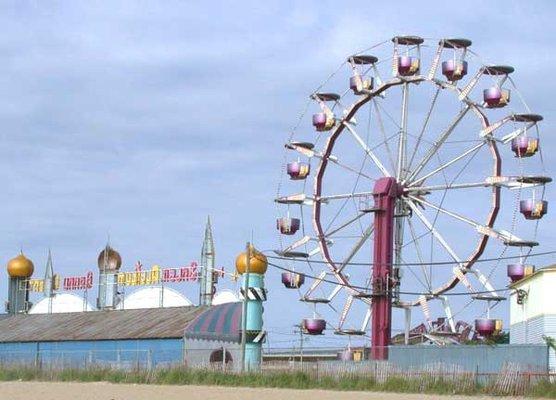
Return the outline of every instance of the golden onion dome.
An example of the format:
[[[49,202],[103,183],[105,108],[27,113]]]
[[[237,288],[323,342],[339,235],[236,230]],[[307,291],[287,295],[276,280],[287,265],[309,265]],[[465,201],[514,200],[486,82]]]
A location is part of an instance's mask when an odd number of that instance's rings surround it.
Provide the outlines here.
[[[122,259],[119,253],[115,250],[109,246],[108,246],[99,253],[97,261],[98,266],[99,270],[104,271],[114,271],[114,272],[119,270],[122,264]]]
[[[27,278],[31,277],[34,271],[34,266],[33,262],[29,259],[22,253],[17,256],[8,262],[7,267],[8,275],[12,278]]]
[[[267,270],[268,263],[266,256],[257,250],[250,244],[250,253],[251,253],[249,269],[249,273],[264,274]],[[237,273],[242,274],[247,271],[247,256],[246,252],[242,252],[237,256],[236,261],[236,269]]]

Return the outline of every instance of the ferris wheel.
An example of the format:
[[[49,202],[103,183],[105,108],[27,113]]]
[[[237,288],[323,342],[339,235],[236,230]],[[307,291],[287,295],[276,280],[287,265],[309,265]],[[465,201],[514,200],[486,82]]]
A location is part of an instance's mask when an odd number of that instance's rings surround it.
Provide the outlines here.
[[[512,80],[513,66],[488,64],[470,49],[472,42],[463,38],[425,39],[415,36],[398,36],[351,56],[311,96],[306,110],[315,110],[312,118],[304,112],[285,145],[284,176],[275,199],[280,213],[277,222],[280,246],[276,256],[292,271],[281,274],[285,287],[298,290],[301,300],[311,306],[313,315],[301,322],[306,334],[321,334],[330,326],[336,334],[365,336],[370,334],[374,358],[385,358],[383,348],[392,342],[392,308],[402,310],[406,344],[410,335],[411,309],[421,310],[421,331],[431,337],[457,338],[461,331],[472,327],[456,319],[470,310],[475,313],[475,331],[484,338],[501,329],[501,321],[490,316],[491,310],[505,298],[497,277],[501,262],[482,263],[483,258],[496,259],[515,250],[520,260],[507,266],[508,276],[515,281],[533,270],[526,259],[536,242],[537,223],[548,211],[543,186],[552,179],[544,175],[538,125],[543,117],[530,111]],[[325,318],[332,310],[334,317]]]

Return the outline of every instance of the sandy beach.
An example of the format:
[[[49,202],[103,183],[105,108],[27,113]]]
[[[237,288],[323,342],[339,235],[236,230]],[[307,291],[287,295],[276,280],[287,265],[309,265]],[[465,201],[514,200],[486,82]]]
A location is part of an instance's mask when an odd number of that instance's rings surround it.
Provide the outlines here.
[[[66,383],[26,382],[1,382],[0,387],[0,400],[27,400],[31,398],[38,398],[44,400],[159,400],[257,400],[261,399],[270,400],[292,399],[299,400],[336,400],[340,399],[353,400],[421,400],[448,399],[452,400],[477,399],[503,399],[499,397],[476,397],[411,394],[326,391],[322,390],[293,390],[287,389],[253,388],[212,387],[204,386],[170,386],[148,385],[113,384],[104,382],[86,383]]]

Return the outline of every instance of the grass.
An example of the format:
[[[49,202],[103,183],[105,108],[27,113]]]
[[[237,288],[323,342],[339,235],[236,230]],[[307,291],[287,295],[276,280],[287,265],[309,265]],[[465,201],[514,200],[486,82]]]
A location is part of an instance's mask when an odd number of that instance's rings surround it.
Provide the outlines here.
[[[359,376],[328,377],[315,378],[306,373],[300,372],[272,372],[239,374],[219,371],[178,368],[159,369],[151,371],[141,370],[126,371],[101,368],[79,369],[44,370],[26,367],[0,368],[0,381],[46,381],[77,382],[97,382],[101,381],[115,383],[146,384],[179,385],[211,385],[241,387],[256,387],[302,389],[313,389],[363,391],[379,391],[405,393],[418,393],[451,395],[455,394],[474,395],[495,394],[491,385],[483,385],[473,382],[461,382],[437,379],[417,379],[391,378],[381,383],[368,378]],[[530,387],[524,395],[535,397],[556,398],[556,384],[544,380]]]

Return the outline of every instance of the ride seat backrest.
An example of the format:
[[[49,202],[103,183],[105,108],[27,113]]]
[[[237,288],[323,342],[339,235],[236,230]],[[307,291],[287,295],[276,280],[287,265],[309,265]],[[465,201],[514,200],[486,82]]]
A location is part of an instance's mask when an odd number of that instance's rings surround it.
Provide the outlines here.
[[[510,100],[510,91],[508,90],[503,89],[501,90],[501,94],[500,103],[503,104],[508,104]]]
[[[419,72],[420,60],[417,58],[412,58],[411,62],[411,66],[410,71],[412,73],[416,73],[418,70]]]
[[[502,330],[503,326],[502,320],[496,320],[495,325],[495,330],[498,332]]]
[[[536,139],[529,139],[528,144],[526,151],[527,154],[534,154],[538,149],[538,140]]]

